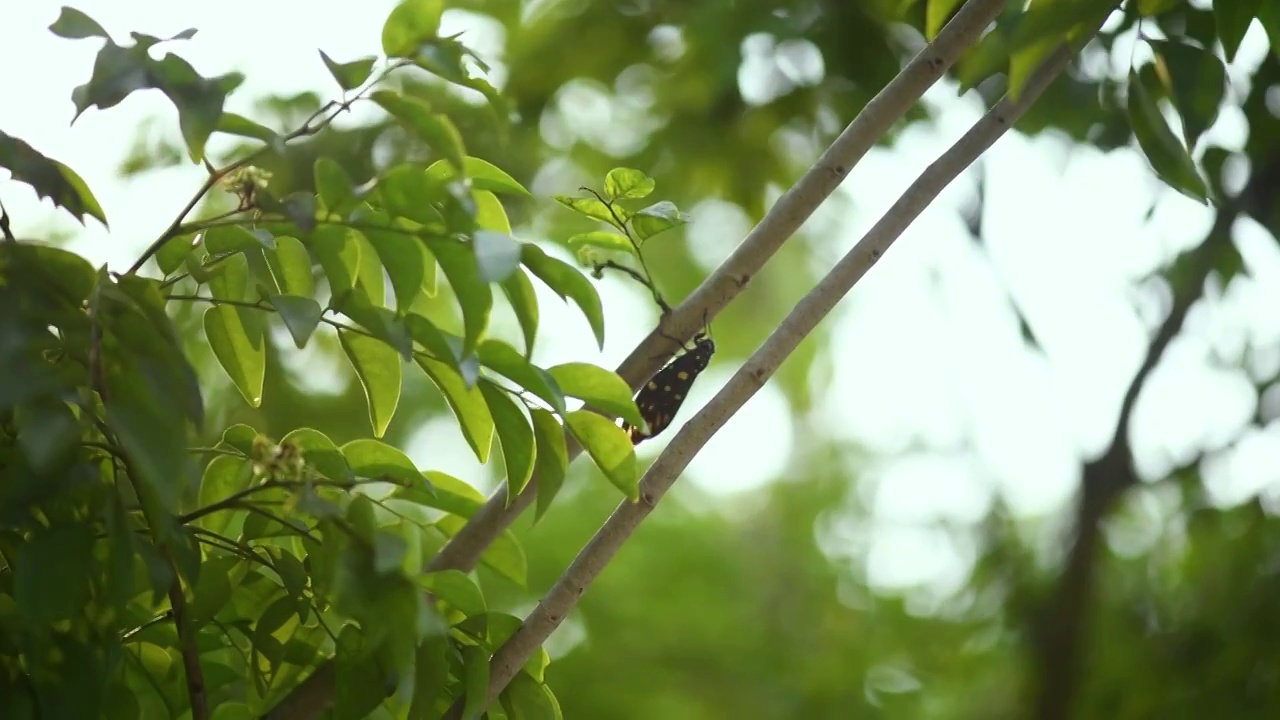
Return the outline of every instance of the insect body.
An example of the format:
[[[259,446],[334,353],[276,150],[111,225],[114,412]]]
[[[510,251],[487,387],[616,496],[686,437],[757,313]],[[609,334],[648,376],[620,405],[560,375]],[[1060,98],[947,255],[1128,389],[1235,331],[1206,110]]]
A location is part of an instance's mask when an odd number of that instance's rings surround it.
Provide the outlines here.
[[[633,445],[637,445],[644,440],[656,436],[668,426],[681,406],[698,375],[707,367],[715,350],[714,341],[703,333],[694,338],[694,346],[672,360],[660,370],[636,396],[635,401],[648,426],[648,432],[624,422],[622,428],[629,431]]]

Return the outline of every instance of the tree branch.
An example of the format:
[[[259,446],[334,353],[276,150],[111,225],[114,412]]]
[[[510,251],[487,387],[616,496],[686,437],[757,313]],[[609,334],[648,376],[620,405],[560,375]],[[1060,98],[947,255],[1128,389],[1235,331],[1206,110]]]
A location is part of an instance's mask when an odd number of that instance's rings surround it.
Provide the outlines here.
[[[918,215],[933,202],[940,192],[993,145],[1064,69],[1073,54],[1065,45],[1041,64],[1016,101],[1006,97],[999,102],[960,139],[922,173],[881,218],[797,306],[715,397],[682,428],[642,479],[639,503],[622,502],[512,637],[493,655],[487,699],[491,704],[530,657],[567,616],[590,583],[594,580],[714,433],[756,393],[797,346],[856,284]]]
[[[969,48],[977,43],[986,27],[1004,10],[1005,0],[967,0],[929,45],[924,48],[864,108],[793,187],[778,200],[726,261],[656,327],[617,368],[617,372],[635,391],[661,368],[663,349],[673,352],[720,312],[811,215],[831,195],[861,158],[889,131]],[[536,498],[537,473],[508,506],[506,482],[502,483],[427,565],[427,572],[452,569],[470,572],[486,549]],[[313,676],[301,684],[265,717],[278,720],[313,719],[331,703],[334,690],[332,659],[321,664]],[[570,463],[582,452],[581,446],[569,437],[567,450]]]
[[[1139,480],[1133,461],[1128,429],[1142,388],[1179,332],[1195,302],[1202,296],[1204,285],[1216,264],[1215,259],[1232,244],[1231,228],[1242,213],[1255,211],[1260,198],[1272,199],[1280,182],[1280,155],[1254,175],[1241,193],[1222,206],[1204,242],[1179,261],[1187,262],[1192,271],[1184,284],[1174,288],[1174,299],[1169,313],[1155,334],[1142,363],[1126,389],[1111,442],[1104,455],[1084,466],[1082,489],[1075,520],[1075,538],[1053,595],[1047,602],[1034,633],[1036,662],[1038,669],[1032,717],[1044,720],[1066,720],[1071,714],[1080,679],[1080,669],[1089,628],[1088,611],[1093,594],[1101,535],[1101,520],[1115,501]]]

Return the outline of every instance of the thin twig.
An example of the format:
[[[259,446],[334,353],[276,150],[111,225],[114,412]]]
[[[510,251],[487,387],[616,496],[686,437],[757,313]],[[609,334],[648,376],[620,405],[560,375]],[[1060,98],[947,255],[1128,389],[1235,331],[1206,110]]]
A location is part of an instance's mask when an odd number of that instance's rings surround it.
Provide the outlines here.
[[[635,391],[659,370],[665,358],[689,340],[739,294],[762,267],[836,188],[869,150],[955,62],[963,51],[976,42],[986,27],[1004,10],[1005,0],[968,0],[927,47],[872,99],[810,169],[774,205],[725,262],[647,336],[616,369]],[[429,563],[428,570],[458,569],[466,572],[474,568],[484,550],[534,501],[538,479],[536,472],[524,490],[508,506],[506,483],[502,483]],[[568,448],[570,462],[580,454],[581,446],[571,441]]]
[[[647,472],[640,485],[640,502],[622,502],[510,639],[497,651],[491,661],[487,703],[492,703],[533,653],[562,622],[584,592],[678,478],[697,452],[764,384],[788,356],[882,256],[907,227],[957,177],[1000,138],[1066,66],[1073,54],[1063,46],[1037,69],[1016,101],[1006,96],[915,180],[899,199],[798,305],[715,397],[684,426]]]

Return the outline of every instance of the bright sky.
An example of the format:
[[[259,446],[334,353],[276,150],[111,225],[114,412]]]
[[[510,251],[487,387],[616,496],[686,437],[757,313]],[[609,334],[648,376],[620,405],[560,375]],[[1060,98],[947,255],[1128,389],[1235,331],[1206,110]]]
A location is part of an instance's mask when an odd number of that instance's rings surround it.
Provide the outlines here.
[[[1140,154],[1127,149],[1106,155],[1049,138],[1031,140],[1011,133],[987,155],[986,253],[969,238],[956,211],[972,198],[972,181],[959,180],[911,227],[833,315],[837,372],[814,393],[823,400],[817,422],[874,456],[872,466],[857,466],[864,496],[877,512],[876,528],[824,527],[819,538],[838,555],[869,542],[868,570],[873,581],[889,586],[926,582],[948,586],[963,579],[973,551],[933,527],[938,520],[968,524],[980,518],[998,491],[1020,515],[1056,511],[1078,483],[1082,459],[1099,455],[1111,436],[1121,397],[1145,350],[1156,295],[1136,285],[1177,251],[1204,238],[1211,212],[1159,185]],[[7,3],[0,19],[0,128],[75,168],[93,189],[113,225],[110,236],[92,221],[86,230],[6,179],[0,189],[20,238],[54,226],[76,234],[75,251],[122,268],[158,233],[201,181],[201,170],[185,166],[122,182],[115,174],[138,125],[151,116],[176,128],[174,110],[158,92],[139,93],[109,111],[91,110],[72,127],[71,89],[89,78],[98,42],[62,40],[47,32],[61,2]],[[1238,279],[1208,307],[1198,309],[1141,398],[1134,427],[1139,465],[1153,478],[1198,450],[1231,441],[1256,412],[1252,387],[1237,369],[1246,339],[1269,350],[1247,356],[1261,375],[1280,367],[1280,282],[1280,252],[1264,229],[1244,221],[1235,230],[1253,279]],[[200,34],[173,48],[207,76],[238,69],[249,77],[228,106],[247,115],[253,100],[269,92],[316,91],[327,97],[335,89],[315,50],[322,49],[339,61],[378,52],[380,26],[393,0],[327,4],[323,14],[305,0],[226,0],[218,4],[87,0],[75,4],[122,41],[132,29],[164,37],[195,26]],[[939,86],[925,98],[942,111],[935,127],[912,127],[893,150],[873,150],[841,188],[855,200],[848,216],[819,219],[838,228],[821,239],[828,265],[850,247],[923,169],[981,115],[977,102]],[[739,493],[783,476],[804,459],[791,429],[774,422],[787,411],[784,395],[768,385],[717,435],[691,466],[688,479],[715,494]],[[613,368],[644,334],[647,303],[633,292],[607,280],[601,294],[612,320],[606,350],[597,354],[580,314],[542,291],[543,329],[568,328],[534,358],[543,364],[585,359]],[[1248,435],[1207,470],[1210,491],[1222,503],[1237,503],[1280,480],[1280,432],[1274,425]],[[486,473],[470,458],[453,423],[442,419],[425,426],[405,449],[420,463],[484,485]],[[692,209],[705,269],[709,272],[750,229],[740,210],[712,199]],[[1244,95],[1249,74],[1269,48],[1256,22],[1232,68],[1233,93]],[[1233,150],[1241,147],[1247,130],[1241,113],[1228,108],[1204,140]],[[726,382],[734,368],[715,366],[699,382],[675,424],[680,425]],[[1024,348],[1006,294],[1016,299],[1044,347],[1043,355]],[[674,432],[640,447],[650,460]],[[491,34],[471,33],[480,51],[497,46]],[[463,29],[461,15],[446,16],[447,30]],[[1116,70],[1125,69],[1130,51],[1124,46]],[[349,376],[335,367],[329,382]]]

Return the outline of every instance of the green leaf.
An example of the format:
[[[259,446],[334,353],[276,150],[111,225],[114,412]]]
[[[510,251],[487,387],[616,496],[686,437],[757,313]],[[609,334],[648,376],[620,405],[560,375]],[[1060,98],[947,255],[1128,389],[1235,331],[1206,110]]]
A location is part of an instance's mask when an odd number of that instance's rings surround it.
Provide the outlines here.
[[[1045,56],[1060,44],[1090,25],[1101,23],[1110,12],[1119,4],[1119,0],[1040,0],[1031,4],[1026,12],[1022,13],[1014,25],[1009,40],[1009,51],[1014,54],[1034,46],[1043,46]]]
[[[1253,20],[1258,15],[1264,0],[1216,0],[1212,4],[1218,38],[1223,46],[1227,62],[1232,62],[1247,31]]]
[[[486,701],[489,681],[489,672],[488,655],[481,647],[464,645],[459,648],[462,656],[464,705],[462,716],[465,720],[471,720],[477,718]]]
[[[641,199],[651,194],[655,187],[655,181],[644,173],[635,169],[623,167],[611,169],[606,176],[604,184],[604,193],[606,198],[611,201],[621,199]]]
[[[475,225],[480,230],[485,230],[506,235],[511,235],[511,226],[504,207],[501,202],[494,193],[482,190],[473,190],[472,196],[476,206]]]
[[[319,225],[308,236],[309,247],[315,255],[329,281],[331,292],[335,299],[343,296],[354,287],[359,274],[360,264],[360,243],[356,236],[356,231],[336,225]]]
[[[601,349],[604,341],[604,327],[602,307],[597,291],[590,281],[572,265],[548,256],[542,249],[531,243],[525,243],[522,247],[522,263],[561,298],[569,297],[577,304],[587,319]]]
[[[443,10],[443,0],[403,0],[389,15],[383,26],[381,37],[383,51],[389,57],[412,57],[419,46],[426,41],[435,38],[438,31]]]
[[[566,475],[569,462],[564,429],[551,412],[538,408],[530,408],[530,415],[532,420],[536,442],[536,457],[535,474],[537,478],[537,503],[535,522],[544,515],[562,486]]]
[[[1167,124],[1150,92],[1145,86],[1136,71],[1131,71],[1129,80],[1128,112],[1133,130],[1145,155],[1160,177],[1173,188],[1192,198],[1205,202],[1208,198],[1208,188],[1186,149],[1179,141]]]
[[[490,381],[481,379],[478,386],[494,421],[501,446],[507,474],[507,505],[511,505],[527,484],[533,472],[535,457],[535,448],[533,430],[515,402],[508,397],[504,391]]]
[[[418,98],[384,90],[372,93],[371,98],[416,135],[444,159],[451,163],[458,172],[465,172],[465,153],[461,135],[446,115],[432,112],[428,104]]]
[[[166,277],[181,268],[188,255],[192,253],[193,249],[200,241],[200,237],[194,237],[190,235],[181,235],[172,238],[163,243],[154,256],[158,267]]]
[[[556,381],[564,395],[581,399],[598,410],[621,418],[634,425],[641,426],[644,421],[632,397],[630,386],[614,372],[585,362],[572,362],[551,367],[546,370]]]
[[[638,211],[631,219],[631,227],[638,241],[643,241],[653,236],[671,229],[687,224],[689,220],[688,216],[669,201],[662,201]]]
[[[253,480],[253,461],[231,455],[215,455],[205,468],[201,481],[198,497],[200,507],[207,507],[224,500],[247,488]],[[211,532],[222,533],[231,522],[232,511],[221,511],[202,516],[194,521],[197,525]]]
[[[377,188],[382,207],[390,217],[406,218],[432,232],[441,233],[445,231],[445,221],[440,212],[429,201],[439,192],[421,168],[407,163],[391,168],[378,179]],[[374,214],[372,218],[376,224],[386,225],[390,231],[407,237],[405,230],[396,230],[388,218]]]
[[[235,113],[223,112],[217,123],[216,130],[223,133],[243,137],[260,140],[270,145],[274,149],[283,147],[283,141],[279,134],[273,130],[259,123]]]
[[[365,236],[374,249],[390,279],[396,300],[397,310],[401,313],[407,312],[413,303],[422,293],[430,262],[424,245],[415,238],[401,233],[371,229],[365,231]]]
[[[15,568],[11,568],[13,594],[12,599],[23,619],[33,627],[46,627],[55,621],[71,619],[81,615],[89,598],[90,581],[95,575],[92,564],[94,535],[88,523],[41,528],[22,544]]]
[[[586,410],[578,410],[567,414],[565,418],[567,427],[608,479],[632,501],[638,500],[638,489],[639,473],[633,446],[627,433],[605,417]]]
[[[634,256],[639,256],[636,248],[628,238],[620,234],[608,231],[592,231],[571,236],[566,242],[569,247],[576,248],[586,246],[599,248],[610,251],[624,252]]]
[[[396,410],[401,390],[401,358],[396,349],[381,340],[355,333],[339,331],[340,343],[364,389],[375,437],[382,437]]]
[[[205,232],[203,240],[205,248],[211,255],[239,252],[258,248],[275,249],[275,238],[262,229],[252,232],[239,225],[230,225],[211,228]]]
[[[220,364],[248,404],[256,408],[261,404],[266,364],[265,336],[260,323],[246,322],[245,314],[256,311],[246,308],[217,305],[206,310],[203,319],[204,330],[209,345]]]
[[[315,291],[311,257],[303,243],[297,239],[289,236],[278,236],[274,252],[267,252],[266,256],[274,274],[278,279],[282,291],[287,294],[304,297],[312,297]]]
[[[498,536],[482,554],[480,559],[482,564],[521,587],[525,587],[527,583],[527,559],[523,550],[515,536],[509,529]],[[466,521],[457,515],[446,515],[436,522],[436,526],[448,537],[453,537],[464,526]]]
[[[387,308],[371,305],[363,296],[356,294],[349,294],[336,304],[336,309],[348,316],[367,330],[375,337],[390,345],[406,360],[410,359],[412,352],[412,339],[406,320]]]
[[[285,435],[280,441],[280,445],[291,444],[301,452],[305,462],[326,478],[339,482],[351,480],[351,471],[343,454],[328,436],[311,428],[299,428]]]
[[[232,599],[232,589],[229,575],[234,567],[243,560],[237,556],[223,556],[209,560],[200,576],[192,593],[192,600],[190,606],[190,616],[196,628],[205,626]]]
[[[546,687],[522,670],[516,674],[503,692],[505,706],[510,706],[509,720],[561,720],[560,710],[554,698]]]
[[[487,281],[482,277],[475,253],[467,244],[454,240],[427,240],[427,245],[447,277],[461,308],[464,327],[464,356],[472,353],[487,329],[493,301],[492,292]]]
[[[436,471],[429,471],[423,474],[431,489],[427,490],[420,484],[416,487],[399,487],[394,490],[389,501],[393,502],[401,500],[426,507],[435,508],[467,519],[484,504],[485,498],[476,489],[456,478]]]
[[[1166,83],[1173,103],[1182,121],[1185,146],[1189,152],[1194,150],[1198,139],[1216,120],[1226,89],[1226,68],[1220,59],[1212,53],[1188,43],[1154,40],[1148,40],[1167,72]],[[1157,64],[1157,76],[1161,67]]]
[[[344,91],[354,90],[360,86],[368,79],[377,60],[377,56],[367,56],[345,63],[335,63],[323,50],[319,50],[321,57],[328,70]]]
[[[481,463],[487,462],[495,427],[493,418],[478,388],[474,387],[468,388],[460,375],[447,365],[418,355],[416,360],[439,390],[458,420],[463,435]]]
[[[282,294],[270,297],[269,302],[277,311],[294,340],[295,344],[299,349],[303,349],[316,328],[322,319],[323,311],[319,303],[309,297]]]
[[[69,167],[40,153],[24,141],[0,131],[0,166],[10,172],[13,180],[24,183],[32,187],[40,198],[49,198],[58,206],[64,208],[83,224],[84,215],[89,215],[100,221],[104,226],[108,224],[101,206],[82,178]]]
[[[472,243],[481,281],[489,283],[504,281],[519,268],[521,257],[521,243],[506,234],[484,230],[477,230],[473,235]]]
[[[513,194],[534,197],[529,191],[503,170],[480,158],[468,156],[463,159],[464,175],[470,179],[474,189],[500,193]],[[458,174],[452,164],[444,160],[438,160],[427,168],[426,175],[433,180],[444,183],[457,178]]]
[[[77,419],[65,402],[50,396],[42,396],[16,407],[13,417],[13,423],[17,431],[17,443],[33,469],[41,473],[59,470],[69,458],[71,451],[79,445],[80,427]]]
[[[344,217],[352,211],[358,203],[352,181],[340,165],[330,158],[322,156],[315,161],[313,169],[314,180],[318,196],[327,210]]]
[[[84,13],[76,9],[64,6],[58,18],[49,28],[52,33],[58,36],[69,39],[84,39],[94,37],[110,39],[108,33],[95,21]]]
[[[420,586],[467,616],[481,615],[487,613],[487,607],[481,590],[469,576],[457,570],[450,569],[422,574],[418,579]]]
[[[357,275],[357,287],[369,304],[381,308],[386,306],[386,292],[383,268],[375,249],[363,233],[357,232],[353,235],[360,248],[360,262]]]
[[[520,268],[500,284],[517,319],[525,339],[525,356],[532,356],[539,323],[539,308],[535,290],[526,273]]]
[[[936,38],[938,33],[950,18],[957,6],[961,4],[962,0],[928,0],[926,15],[926,29],[925,36],[927,40],[932,41]]]
[[[254,452],[254,444],[259,434],[254,428],[246,424],[238,423],[229,426],[225,429],[221,437],[221,442],[247,457],[251,457]]]
[[[481,343],[477,351],[479,362],[511,380],[526,390],[544,400],[559,413],[565,412],[565,396],[554,378],[546,371],[535,366],[511,346],[501,341],[489,339]]]
[[[357,476],[373,479],[381,479],[407,487],[424,487],[423,475],[416,467],[410,458],[401,451],[381,441],[365,438],[351,441],[341,447],[341,451],[351,469]]]
[[[585,198],[560,195],[555,195],[554,199],[566,207],[586,217],[605,222],[622,231],[629,217],[629,213],[621,207],[615,207],[611,208],[603,202],[593,197]]]

